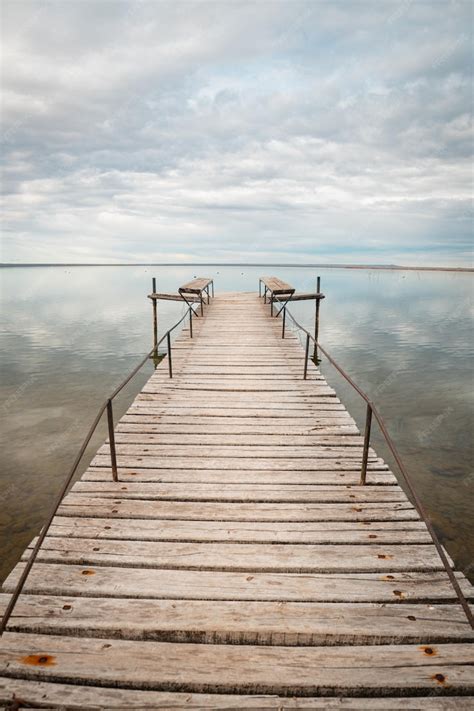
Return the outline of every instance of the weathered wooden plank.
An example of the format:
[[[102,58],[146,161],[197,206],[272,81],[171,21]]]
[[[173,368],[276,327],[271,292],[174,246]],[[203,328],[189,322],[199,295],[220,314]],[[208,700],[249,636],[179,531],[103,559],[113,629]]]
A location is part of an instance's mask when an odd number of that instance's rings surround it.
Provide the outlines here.
[[[272,392],[258,391],[237,392],[220,390],[210,391],[192,389],[172,390],[161,389],[157,392],[149,391],[142,391],[136,398],[135,403],[139,406],[148,402],[160,407],[171,405],[173,407],[197,405],[206,408],[224,407],[229,408],[243,408],[265,410],[303,410],[306,414],[311,415],[312,411],[319,411],[319,405],[327,404],[332,405],[340,404],[335,394],[318,394],[313,391],[308,393],[286,392]],[[344,409],[342,408],[329,408],[333,409]]]
[[[240,342],[240,335],[236,334],[229,334],[229,338],[226,342],[214,343],[208,339],[200,339],[199,333],[199,346],[193,346],[192,352],[198,363],[201,359],[224,362],[234,360],[240,356],[249,358],[249,351],[250,345],[252,352],[252,362],[259,360],[268,362],[269,358],[275,358],[275,348],[280,358],[297,363],[303,364],[301,350],[297,350],[298,342],[296,341],[280,347],[277,342],[279,340],[277,336],[265,343],[255,344]],[[190,354],[190,344],[184,341],[174,340],[173,345],[173,354],[185,356]]]
[[[230,350],[213,353],[208,349],[202,352],[193,351],[191,360],[189,350],[176,344],[173,348],[173,359],[179,367],[193,374],[195,370],[202,370],[206,372],[234,370],[238,371],[239,363],[245,362],[245,350],[235,353]],[[275,362],[271,354],[272,352],[267,350],[252,355],[251,365],[244,365],[244,372],[249,374],[259,369],[276,374],[279,373],[293,376],[296,380],[301,380],[303,373],[303,360],[295,353],[286,353],[282,355],[283,360]],[[323,378],[321,371],[317,367],[308,365],[308,373],[319,378]],[[161,362],[157,369],[156,373],[165,372],[164,366]]]
[[[173,377],[170,381],[168,373],[163,370],[157,373],[149,383],[151,388],[158,388],[165,393],[173,393],[180,389],[186,389],[195,390],[199,388],[212,391],[241,392],[252,391],[260,386],[260,390],[267,392],[290,390],[294,392],[313,393],[319,394],[319,389],[330,387],[320,376],[310,373],[305,381],[298,380],[292,374],[278,375],[256,374],[244,373],[241,378],[235,375],[227,374],[187,374],[179,367],[174,367],[173,372]],[[297,383],[295,388],[291,388],[289,384],[292,380]],[[304,383],[303,387],[298,387],[298,383]]]
[[[320,416],[327,416],[326,411],[338,412],[340,416],[346,415],[350,417],[337,397],[316,397],[305,400],[297,399],[284,400],[284,406],[266,396],[256,403],[253,396],[240,396],[236,401],[228,395],[207,397],[204,403],[200,397],[196,397],[190,392],[188,399],[163,393],[161,397],[148,393],[140,393],[136,398],[129,411],[144,408],[157,408],[173,415],[173,408],[192,407],[204,410],[229,410],[228,415],[232,417],[232,411],[236,410],[234,416],[242,416],[241,409],[264,411],[259,416],[266,417],[280,416],[286,419],[293,416],[310,418]],[[246,416],[255,416],[254,412]]]
[[[38,563],[33,566],[24,588],[25,593],[102,597],[226,600],[251,600],[317,602],[329,602],[418,603],[457,602],[456,595],[445,572],[344,573],[338,574],[309,573],[305,574],[184,570],[170,569],[165,570],[101,566],[89,567],[70,564]],[[19,563],[10,574],[4,584],[4,590],[11,593],[25,563]],[[474,599],[473,588],[461,574],[456,574],[463,590],[470,600]]]
[[[178,365],[175,372],[179,372],[180,377],[190,382],[198,380],[205,382],[215,382],[234,381],[238,379],[242,381],[270,380],[276,382],[294,380],[302,383],[302,369],[299,363],[297,366],[272,368],[265,364],[244,368],[240,374],[238,365],[220,366],[213,366],[209,364],[200,364],[193,359],[193,365]],[[167,384],[169,375],[165,369],[158,367],[150,382]],[[307,381],[321,385],[327,385],[326,381],[319,372],[308,372]]]
[[[274,419],[278,425],[278,420],[285,420],[294,415],[296,422],[302,419],[311,420],[316,424],[323,419],[328,419],[332,417],[341,422],[348,422],[347,416],[343,414],[343,406],[337,403],[327,402],[303,406],[295,404],[290,406],[286,405],[283,409],[275,407],[266,407],[265,404],[261,405],[226,406],[225,403],[209,404],[187,404],[182,402],[178,403],[173,402],[165,404],[148,398],[147,401],[136,400],[129,409],[127,413],[128,416],[139,416],[144,415],[158,417],[194,417],[196,422],[211,418],[215,421],[222,418],[251,418],[256,422]]]
[[[329,446],[339,451],[340,447],[352,447],[363,448],[363,437],[355,435],[340,435],[331,436],[312,433],[297,435],[290,433],[279,435],[269,431],[256,434],[224,433],[214,431],[209,434],[187,432],[169,433],[164,434],[160,433],[136,431],[129,432],[118,426],[115,438],[116,444],[162,444],[168,446],[176,445],[213,446],[232,446],[236,447],[247,446],[267,447],[282,446],[288,447],[293,446]]]
[[[202,435],[206,437],[214,437],[218,435],[231,436],[250,435],[254,438],[260,435],[280,437],[282,443],[292,443],[288,441],[293,437],[312,437],[321,439],[327,437],[332,443],[336,435],[349,436],[356,436],[360,434],[356,426],[351,424],[321,425],[313,426],[314,422],[310,422],[305,426],[272,424],[226,424],[215,422],[212,427],[194,419],[190,418],[181,423],[177,417],[174,424],[169,417],[167,422],[160,422],[160,419],[147,418],[142,415],[143,421],[138,421],[132,416],[126,416],[120,421],[116,428],[117,438],[121,433],[134,434],[156,434],[166,441],[170,441],[167,435],[174,435],[191,434],[196,438]],[[261,441],[267,441],[266,437]],[[204,438],[203,443],[207,443]]]
[[[276,402],[267,398],[240,398],[236,400],[221,393],[219,397],[205,398],[191,394],[185,398],[182,393],[179,397],[169,397],[165,394],[159,396],[148,393],[141,393],[136,399],[131,412],[149,409],[156,411],[149,414],[165,413],[172,415],[180,414],[187,415],[198,415],[201,411],[204,416],[260,416],[265,418],[274,417],[282,417],[286,419],[294,415],[298,417],[327,416],[326,410],[337,413],[343,412],[340,404],[330,397],[313,399],[309,401],[291,400]]]
[[[321,395],[307,394],[296,395],[289,393],[281,393],[281,398],[275,393],[261,393],[261,399],[256,398],[255,394],[249,393],[213,392],[206,395],[195,391],[179,392],[167,392],[163,391],[160,393],[142,392],[136,398],[133,404],[134,408],[146,407],[171,409],[183,407],[199,407],[204,410],[222,408],[228,410],[234,409],[238,410],[243,409],[262,411],[261,417],[271,417],[280,412],[280,416],[287,418],[294,415],[298,417],[324,416],[326,410],[345,412],[344,407],[335,395]],[[237,411],[234,416],[243,416]]]
[[[281,324],[276,321],[274,323],[268,322],[266,326],[261,322],[256,321],[251,324],[240,321],[230,321],[227,325],[225,322],[226,315],[223,311],[221,314],[216,314],[207,320],[199,322],[201,327],[199,333],[204,335],[208,344],[213,345],[217,345],[235,336],[239,341],[239,346],[246,342],[251,341],[257,345],[281,337]],[[299,339],[297,334],[288,330],[282,345],[289,349],[298,343]],[[184,343],[185,341],[185,333],[177,337]],[[202,348],[202,342],[196,343],[196,348]],[[228,320],[230,316],[228,312],[227,316]]]
[[[207,374],[215,378],[222,374],[226,374],[235,379],[239,374],[239,357],[230,353],[213,356],[208,349],[201,352],[198,346],[192,348],[186,347],[186,341],[174,341],[173,343],[173,363],[179,371],[194,378],[197,374]],[[269,354],[261,354],[242,364],[243,372],[251,377],[260,371],[264,373],[282,377],[287,379],[293,377],[301,382],[303,374],[301,351],[298,357],[287,352],[283,360],[275,362]],[[168,376],[166,367],[160,362],[152,376],[154,380],[166,380]],[[327,382],[319,369],[308,364],[308,374],[323,382]],[[199,334],[197,333],[196,343],[199,343]],[[192,352],[192,358],[189,357]]]
[[[134,481],[121,485],[119,491],[114,481],[103,482],[78,481],[71,490],[74,494],[112,498],[133,499],[191,501],[206,501],[301,502],[347,503],[370,502],[374,503],[389,502],[407,502],[407,497],[398,485],[377,487],[357,486],[349,487],[319,485],[315,486],[301,484],[296,486],[279,484],[231,484],[221,483],[217,489],[214,483],[140,483]]]
[[[182,445],[163,443],[158,444],[151,442],[139,444],[130,444],[116,441],[116,450],[118,455],[131,456],[181,458],[185,457],[214,459],[218,458],[235,459],[249,458],[268,459],[299,460],[303,459],[320,460],[324,459],[361,461],[363,448],[360,442],[353,446],[331,446],[311,444],[294,446],[290,445],[249,446],[215,445],[184,443]],[[374,463],[382,463],[373,450],[370,450],[369,460]],[[98,449],[98,455],[108,454],[110,450],[107,443]]]
[[[117,498],[111,499],[96,497],[88,497],[71,493],[66,496],[57,512],[64,516],[80,516],[97,517],[110,516],[118,518],[154,518],[192,520],[281,521],[409,521],[419,519],[416,509],[408,503],[386,503],[328,504],[260,503],[228,503],[224,506],[223,502],[199,502],[138,500]]]
[[[248,695],[196,694],[110,688],[46,682],[0,677],[0,702],[5,703],[21,699],[26,708],[44,708],[45,698],[55,707],[82,711],[86,708],[123,709],[174,709],[189,708],[201,710],[218,709],[222,711],[245,708],[282,710],[291,709],[366,709],[389,710],[408,709],[412,711],[450,711],[454,709],[462,711],[471,710],[474,705],[474,696],[438,696],[390,698],[376,697],[361,697],[355,698],[343,697],[284,697],[273,695]]]
[[[240,346],[245,345],[257,348],[262,347],[275,347],[278,341],[282,341],[281,348],[281,352],[290,351],[299,345],[299,338],[290,334],[283,340],[277,330],[269,331],[262,334],[256,333],[249,333],[246,327],[243,328],[236,325],[232,328],[219,327],[219,333],[216,333],[216,329],[202,329],[199,334],[199,342],[195,350],[199,350],[209,347],[220,347],[225,346],[230,347],[235,345],[237,338]],[[183,335],[176,340],[186,343],[186,336]]]
[[[266,410],[283,411],[283,416],[287,418],[293,416],[293,410],[299,410],[298,417],[311,417],[315,412],[323,414],[326,409],[345,412],[344,408],[334,393],[320,393],[313,391],[298,393],[296,389],[283,392],[259,390],[238,392],[230,389],[184,388],[163,386],[159,388],[153,385],[137,395],[133,407],[157,407],[161,408],[190,407],[210,408]],[[267,418],[275,413],[264,413]],[[236,415],[242,414],[236,411]]]
[[[164,390],[177,386],[177,380],[176,375],[179,375],[179,384],[193,385],[197,383],[214,387],[222,385],[235,385],[248,384],[252,385],[265,384],[279,384],[285,387],[292,376],[296,381],[296,369],[294,374],[286,372],[278,374],[265,372],[259,373],[245,372],[240,375],[226,372],[200,373],[189,372],[181,367],[173,368],[173,382],[170,382],[168,373],[162,369],[158,369],[150,380],[150,384],[156,386],[163,386]],[[325,380],[319,375],[310,373],[304,382],[308,385],[314,383],[315,387],[328,387]],[[311,392],[312,388],[308,387],[308,391]],[[301,377],[301,371],[297,374]]]
[[[219,417],[203,415],[169,414],[162,408],[164,414],[156,414],[158,408],[147,406],[136,407],[132,406],[120,420],[117,425],[118,432],[125,423],[134,425],[134,429],[138,429],[138,425],[156,425],[159,429],[172,426],[177,427],[192,427],[192,431],[207,433],[214,431],[222,431],[255,433],[272,431],[278,435],[287,432],[292,434],[319,433],[324,427],[352,427],[353,420],[341,411],[332,409],[315,415],[311,413],[307,415],[281,417],[250,415],[231,415]]]
[[[362,709],[392,710],[405,709],[412,711],[434,711],[471,710],[474,705],[474,697],[468,696],[414,697],[392,698],[344,697],[284,697],[273,695],[250,695],[194,694],[175,692],[143,691],[72,684],[53,683],[20,679],[0,679],[0,702],[5,703],[21,699],[26,708],[44,708],[45,698],[55,707],[82,711],[86,708],[123,709],[168,709],[195,708],[204,711],[208,709],[218,709],[222,711],[245,708],[282,710],[287,709]]]
[[[309,372],[307,378],[303,380],[303,368],[294,368],[292,372],[287,369],[277,372],[256,373],[251,371],[243,372],[242,379],[238,373],[217,372],[199,373],[188,372],[183,365],[178,364],[175,372],[179,373],[179,379],[172,378],[170,379],[164,368],[158,368],[150,379],[149,384],[157,384],[164,387],[188,384],[193,385],[200,383],[211,386],[232,385],[238,386],[242,383],[253,385],[263,384],[267,386],[280,384],[282,389],[286,389],[293,384],[296,391],[304,390],[309,392],[328,386],[327,382],[319,373]]]
[[[109,518],[76,518],[56,516],[49,530],[50,536],[70,536],[83,538],[136,540],[201,541],[227,541],[253,543],[322,543],[337,544],[372,543],[402,545],[409,543],[431,543],[431,538],[423,522],[419,521],[399,522],[373,522],[369,525],[365,522],[294,522],[288,523],[272,522],[200,521],[161,520],[158,526],[153,519],[116,520]]]
[[[116,441],[117,453],[128,454],[139,454],[157,456],[190,456],[247,458],[247,457],[296,459],[300,458],[323,459],[358,459],[362,457],[363,443],[361,438],[353,442],[351,438],[347,444],[343,438],[338,438],[338,444],[327,444],[319,442],[304,444],[264,444],[263,436],[258,438],[259,444],[235,444],[201,443],[200,439],[196,442],[169,443],[162,438],[137,443]],[[371,448],[368,455],[371,461],[382,461]],[[108,443],[98,450],[98,455],[108,450]]]
[[[97,598],[58,596],[21,595],[7,630],[18,632],[174,642],[303,646],[335,644],[429,644],[474,641],[474,635],[459,605],[428,605],[312,603],[279,603],[273,602],[164,600]],[[10,596],[0,594],[0,609],[6,606]]]
[[[206,347],[216,347],[224,345],[233,345],[238,338],[240,346],[247,344],[248,346],[256,347],[276,345],[277,340],[282,340],[282,350],[290,350],[299,344],[299,340],[297,336],[290,333],[283,340],[276,328],[265,330],[258,329],[253,332],[246,326],[239,326],[239,324],[235,324],[231,327],[225,327],[220,321],[220,328],[212,328],[210,323],[205,327],[201,328],[199,334],[200,338],[195,350],[199,350]],[[181,334],[176,340],[186,344],[186,334]]]
[[[238,409],[255,410],[265,413],[270,411],[281,412],[286,417],[293,411],[305,412],[309,415],[313,412],[320,412],[326,408],[320,408],[320,405],[339,405],[336,398],[332,396],[301,395],[300,397],[289,394],[283,394],[277,399],[270,393],[261,393],[258,398],[250,393],[241,393],[232,398],[228,393],[213,392],[212,396],[206,397],[204,403],[202,395],[190,391],[172,397],[166,393],[152,393],[142,392],[136,398],[135,403],[138,407],[143,406],[163,408],[170,406],[174,408],[184,407],[185,408],[196,407],[202,410],[220,408],[237,411]],[[329,407],[325,409],[343,409],[339,407]]]
[[[165,458],[162,453],[158,456],[152,456],[143,451],[140,455],[124,454],[119,451],[117,459],[119,467],[127,468],[134,467],[190,469],[189,468],[199,469],[240,470],[298,471],[319,469],[340,471],[360,469],[361,462],[360,458],[353,457],[323,458],[301,457],[289,459],[272,457],[258,458],[250,456],[237,458],[224,455],[219,457],[191,456],[169,456]],[[92,461],[92,466],[110,466],[110,453],[104,448],[104,454],[97,454]],[[379,459],[369,460],[369,470],[387,470],[387,466]]]
[[[233,349],[229,344],[212,347],[212,345],[192,346],[192,362],[196,365],[206,364],[213,365],[217,363],[221,365],[238,365],[242,360],[249,356],[248,346],[240,345],[236,339]],[[301,350],[299,351],[292,347],[280,352],[279,346],[277,352],[279,360],[275,361],[275,346],[259,346],[252,350],[251,364],[265,364],[282,362],[295,367],[303,363]],[[187,359],[190,353],[190,345],[184,341],[174,340],[173,345],[173,357],[177,359]],[[312,362],[307,364],[310,372],[320,372]],[[193,343],[197,343],[199,339],[193,339]]]
[[[345,647],[284,647],[237,645],[181,644],[142,641],[138,642],[109,639],[105,649],[101,639],[6,633],[0,653],[0,668],[6,676],[24,676],[41,680],[53,679],[62,682],[89,683],[93,681],[112,684],[118,679],[128,688],[204,692],[311,694],[362,693],[378,692],[397,694],[401,692],[446,693],[474,693],[474,678],[472,673],[473,647],[467,643],[436,645],[436,654],[427,651],[425,645],[397,645]]]
[[[99,543],[94,539],[73,539],[47,536],[38,556],[38,560],[58,562],[68,561],[76,564],[144,567],[230,570],[278,572],[301,572],[418,571],[441,570],[442,564],[432,544],[409,544],[393,546],[375,544],[363,545],[353,544],[349,545],[339,544],[336,548],[331,545],[250,544],[204,542],[118,541],[103,540]]]
[[[272,393],[279,392],[290,392],[294,394],[325,396],[323,389],[328,391],[329,387],[324,380],[314,374],[310,374],[305,381],[296,381],[296,387],[290,387],[291,380],[277,375],[256,374],[258,375],[245,374],[236,381],[237,376],[224,374],[203,375],[199,374],[193,375],[187,375],[179,368],[174,368],[171,382],[167,373],[161,371],[146,387],[149,392],[159,391],[168,396],[178,394],[183,390],[195,392],[196,390],[200,391],[237,393],[258,392]],[[298,382],[304,383],[303,387],[298,387]]]
[[[216,484],[227,483],[242,484],[246,483],[277,484],[290,484],[358,486],[360,481],[360,470],[340,470],[329,469],[297,471],[260,470],[221,470],[191,469],[141,468],[121,467],[119,473],[120,484],[130,481],[151,482],[177,482],[210,483]],[[112,481],[112,474],[109,461],[107,466],[89,467],[81,478],[85,481]],[[391,486],[396,483],[396,479],[390,471],[371,471],[367,481],[366,487],[382,485]]]
[[[443,569],[442,563],[433,544],[410,544],[391,546],[387,544],[316,545],[230,543],[202,542],[183,542],[104,540],[47,536],[44,540],[37,559],[43,562],[69,562],[78,565],[131,567],[173,569],[215,570],[273,572],[299,572],[303,573],[320,572],[369,572],[434,571]],[[22,557],[28,559],[34,540]]]
[[[329,396],[335,396],[334,389],[326,385],[320,385],[318,381],[314,381],[309,384],[301,385],[297,382],[261,380],[257,381],[231,381],[223,380],[219,382],[213,382],[197,380],[193,382],[180,379],[176,381],[172,380],[155,385],[152,381],[141,389],[143,394],[155,394],[168,393],[177,394],[185,392],[213,392],[212,398],[229,397],[228,393],[232,393],[232,399],[236,401],[247,398],[249,393],[262,393],[266,399],[280,403],[281,399],[292,401],[305,401],[305,398]]]
[[[291,303],[296,301],[315,300],[319,299],[320,300],[325,298],[325,294],[318,292],[299,292],[291,295],[291,298],[289,304],[291,307]],[[284,297],[276,297],[269,297],[274,303],[278,303],[281,305],[284,301]]]
[[[179,294],[167,293],[162,293],[154,292],[147,295],[150,300],[158,300],[177,301],[183,303],[183,299]],[[188,302],[195,303],[200,303],[200,299],[190,293],[187,297]]]
[[[307,378],[303,380],[303,369],[300,363],[292,368],[278,369],[259,368],[255,367],[245,370],[240,375],[235,367],[234,372],[203,366],[190,370],[184,362],[175,364],[174,375],[179,374],[179,382],[194,383],[199,382],[217,385],[225,383],[248,382],[254,384],[258,382],[280,383],[285,384],[292,380],[296,385],[301,384],[306,385],[311,392],[311,384],[315,387],[329,386],[327,382],[319,372],[308,371]],[[151,384],[172,385],[177,385],[177,377],[172,377],[174,382],[170,382],[169,375],[164,367],[158,367],[150,380]]]

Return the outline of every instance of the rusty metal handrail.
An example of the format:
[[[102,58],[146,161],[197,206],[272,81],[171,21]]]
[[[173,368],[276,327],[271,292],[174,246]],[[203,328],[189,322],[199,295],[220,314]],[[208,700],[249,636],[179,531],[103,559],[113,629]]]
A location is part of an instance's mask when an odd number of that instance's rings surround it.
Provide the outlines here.
[[[114,390],[101,406],[75,458],[70,471],[59,493],[56,498],[50,514],[38,537],[37,541],[25,566],[3,615],[0,625],[0,636],[2,636],[11,615],[44,540],[60,505],[67,492],[88,445],[105,411],[107,411],[107,415],[112,474],[114,481],[118,481],[118,476],[115,443],[112,401],[123,389],[153,355],[157,355],[157,347],[166,339],[168,348],[167,352],[170,378],[172,378],[171,343],[170,335],[183,321],[188,315],[192,324],[192,308],[189,306],[189,311],[165,333],[157,343],[142,359],[139,363]]]
[[[366,394],[342,368],[313,335],[295,319],[285,303],[277,316],[283,311],[282,339],[284,338],[286,318],[287,314],[296,327],[306,334],[305,359],[303,376],[306,380],[307,372],[310,340],[314,342],[315,352],[318,348],[330,362],[367,404],[366,419],[360,484],[365,485],[366,481],[368,457],[370,442],[372,416],[374,417],[393,456],[407,488],[411,495],[417,511],[424,522],[454,590],[470,625],[474,630],[474,617],[457,579],[447,558],[446,554],[427,513],[412,483],[404,463],[388,431],[382,416],[375,405]],[[276,295],[275,299],[283,303]]]

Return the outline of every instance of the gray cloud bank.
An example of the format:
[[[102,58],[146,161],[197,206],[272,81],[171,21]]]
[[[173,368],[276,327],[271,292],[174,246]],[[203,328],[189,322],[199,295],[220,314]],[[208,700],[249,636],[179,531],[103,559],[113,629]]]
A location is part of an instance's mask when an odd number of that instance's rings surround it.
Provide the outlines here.
[[[468,265],[471,259],[472,197],[471,47],[472,3],[459,1],[333,2],[182,2],[71,0],[30,2],[19,0],[2,2],[2,111],[3,195],[2,262],[91,261],[324,261]]]

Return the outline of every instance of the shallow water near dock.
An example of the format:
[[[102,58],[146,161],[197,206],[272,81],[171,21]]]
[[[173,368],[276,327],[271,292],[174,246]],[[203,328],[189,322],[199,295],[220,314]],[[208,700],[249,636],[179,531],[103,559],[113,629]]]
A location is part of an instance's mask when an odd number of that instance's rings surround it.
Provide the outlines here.
[[[120,267],[20,267],[1,269],[2,334],[1,379],[0,580],[6,576],[44,520],[100,405],[152,345],[151,305],[146,296],[151,290],[151,278],[157,277],[157,291],[173,291],[194,276],[214,277],[216,291],[257,291],[260,274],[275,274],[295,286],[298,291],[315,291],[316,275],[321,275],[321,289],[326,296],[321,305],[320,341],[379,407],[411,475],[414,485],[447,549],[459,567],[474,580],[473,411],[473,276],[468,273],[295,268],[199,266],[183,267],[124,266]],[[320,369],[363,429],[365,408],[359,397],[323,358]],[[152,363],[136,376],[115,403],[116,419],[123,413],[152,372]],[[159,330],[163,334],[184,312],[181,303],[158,302]],[[290,309],[307,328],[313,329],[314,302],[296,302]],[[79,469],[81,473],[106,435],[102,422]],[[373,447],[392,464],[382,439],[374,425]]]

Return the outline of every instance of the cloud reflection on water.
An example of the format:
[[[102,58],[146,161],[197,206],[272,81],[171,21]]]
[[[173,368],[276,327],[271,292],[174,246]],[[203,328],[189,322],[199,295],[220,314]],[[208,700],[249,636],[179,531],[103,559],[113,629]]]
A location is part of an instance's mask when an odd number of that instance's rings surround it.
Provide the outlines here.
[[[151,307],[146,297],[154,275],[161,291],[175,291],[177,286],[197,274],[214,277],[217,290],[257,290],[259,274],[274,272],[301,290],[314,290],[317,273],[313,269],[194,267],[172,268],[139,267],[2,269],[2,326],[4,346],[1,356],[3,402],[9,406],[2,411],[3,502],[1,520],[5,526],[0,545],[7,550],[0,575],[6,573],[40,524],[100,403],[151,345]],[[466,274],[355,271],[319,269],[326,298],[321,307],[321,342],[379,405],[421,494],[449,549],[462,566],[468,567],[474,554],[474,534],[470,527],[472,508],[472,322],[472,275]],[[361,426],[364,408],[344,382],[323,362],[323,370]],[[159,321],[161,333],[178,319],[184,307],[174,302],[159,302]],[[291,307],[297,318],[312,328],[314,302],[298,302]],[[148,374],[141,374],[117,405],[117,412],[123,411]],[[375,434],[375,446],[385,455],[380,438]],[[95,439],[92,451],[105,435],[103,429]]]

